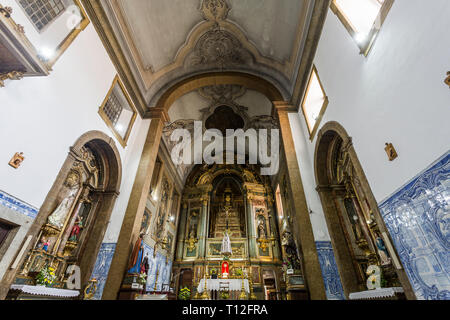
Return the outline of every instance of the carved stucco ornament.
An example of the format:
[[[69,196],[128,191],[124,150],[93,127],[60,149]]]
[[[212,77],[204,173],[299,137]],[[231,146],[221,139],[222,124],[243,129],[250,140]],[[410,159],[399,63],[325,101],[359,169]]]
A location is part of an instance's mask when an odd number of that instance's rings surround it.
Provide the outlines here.
[[[224,20],[227,18],[229,10],[231,9],[230,5],[228,4],[226,0],[203,0],[201,6],[200,10],[205,20],[210,21],[215,21]]]
[[[244,48],[239,40],[230,32],[220,29],[217,24],[215,27],[202,35],[197,42],[193,51],[186,59],[186,65],[192,67],[192,66],[199,67],[224,69],[234,67],[238,65],[249,65],[253,63],[253,55]]]

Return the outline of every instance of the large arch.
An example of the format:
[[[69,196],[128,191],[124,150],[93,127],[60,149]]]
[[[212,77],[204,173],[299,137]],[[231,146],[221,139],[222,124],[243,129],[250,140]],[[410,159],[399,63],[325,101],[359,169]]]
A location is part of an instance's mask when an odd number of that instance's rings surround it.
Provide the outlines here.
[[[93,153],[101,172],[96,189],[89,189],[96,204],[91,207],[93,212],[88,232],[85,233],[83,242],[79,245],[76,262],[81,270],[81,283],[82,289],[87,285],[99,251],[114,205],[120,189],[122,174],[122,164],[120,155],[113,139],[100,131],[89,131],[78,138],[74,144],[69,149],[69,153],[61,168],[36,217],[25,238],[32,237],[24,252],[29,252],[37,247],[42,229],[47,222],[47,218],[61,202],[61,191],[64,187],[68,176],[76,163],[83,159],[87,148]],[[0,300],[5,298],[11,285],[22,270],[28,255],[24,253],[18,264],[19,268],[6,272],[0,284]],[[61,232],[67,233],[67,229]]]
[[[259,92],[263,94],[271,101],[283,101],[284,99],[283,95],[279,89],[270,82],[260,77],[246,73],[236,72],[212,72],[193,76],[178,82],[171,86],[171,87],[160,93],[160,97],[156,103],[156,109],[162,110],[166,113],[176,100],[185,94],[205,86],[234,84],[237,85],[241,85],[245,87]]]
[[[318,134],[314,158],[314,168],[317,186],[331,239],[340,276],[346,298],[351,293],[366,290],[364,272],[358,264],[356,255],[359,248],[354,243],[360,243],[361,253],[365,254],[369,264],[378,263],[383,264],[383,259],[378,251],[374,234],[378,234],[380,238],[384,235],[392,243],[389,233],[385,225],[365,174],[354,148],[351,138],[342,125],[333,121],[325,124],[321,129]],[[399,270],[395,265],[399,265],[398,256],[394,249],[388,253],[393,255],[391,259],[391,266],[382,266],[384,272],[394,281],[398,281],[403,288],[408,299],[415,299],[411,286],[403,269]],[[362,235],[359,241],[354,235],[349,218],[350,214],[345,204],[345,200],[349,201],[353,211],[354,224],[356,232]],[[371,216],[367,223],[364,212]],[[352,193],[350,197],[349,188]],[[358,220],[362,221],[359,225]]]

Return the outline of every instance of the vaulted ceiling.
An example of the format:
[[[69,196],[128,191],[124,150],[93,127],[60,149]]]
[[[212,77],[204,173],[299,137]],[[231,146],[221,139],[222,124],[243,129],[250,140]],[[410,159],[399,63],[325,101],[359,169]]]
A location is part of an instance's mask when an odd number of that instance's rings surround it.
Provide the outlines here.
[[[330,0],[99,0],[82,0],[83,4],[107,49],[122,79],[138,109],[143,116],[151,116],[152,108],[157,107],[161,98],[174,86],[187,79],[204,74],[239,73],[263,79],[279,92],[282,99],[296,104],[295,100],[304,88]],[[201,108],[182,114],[182,102],[170,101],[177,109],[170,113],[179,118],[188,117],[189,113],[198,113]],[[248,90],[247,95],[256,95],[243,79],[239,84]],[[198,89],[202,86],[197,83],[186,89],[185,94]],[[188,96],[185,100],[190,98],[199,101],[200,97]],[[261,110],[253,112],[257,115]]]

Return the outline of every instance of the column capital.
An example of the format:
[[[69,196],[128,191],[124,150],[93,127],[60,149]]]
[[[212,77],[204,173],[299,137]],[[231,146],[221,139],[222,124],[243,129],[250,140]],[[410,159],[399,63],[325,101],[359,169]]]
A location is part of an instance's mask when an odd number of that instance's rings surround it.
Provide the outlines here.
[[[290,111],[295,110],[294,106],[291,103],[287,101],[272,101],[272,104],[275,110],[276,109],[278,111]]]
[[[154,108],[150,108],[150,110],[146,112],[146,116],[148,116],[152,119],[160,119],[164,122],[169,122],[170,120],[170,118],[168,112],[164,108],[156,107],[152,107]]]

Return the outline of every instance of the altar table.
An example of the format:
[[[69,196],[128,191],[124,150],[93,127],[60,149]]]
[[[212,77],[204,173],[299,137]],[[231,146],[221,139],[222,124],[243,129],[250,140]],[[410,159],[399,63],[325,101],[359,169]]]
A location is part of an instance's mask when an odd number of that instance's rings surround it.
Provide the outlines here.
[[[399,287],[393,287],[391,288],[381,288],[374,290],[370,290],[361,292],[351,293],[349,296],[350,300],[388,300],[386,299],[395,300],[401,299],[404,292],[403,288]]]
[[[80,292],[76,290],[69,290],[65,289],[51,288],[43,286],[16,285],[11,285],[11,292],[15,292],[14,299],[20,300],[41,299],[75,299],[80,296]]]
[[[229,284],[229,290],[232,291],[241,291],[242,287],[242,279],[206,279],[206,287],[207,291],[219,291],[220,289],[220,282],[224,283],[228,282]],[[205,286],[205,279],[201,279],[201,280],[197,289],[198,293],[203,293]],[[244,279],[244,286],[246,293],[250,293],[249,287],[249,283],[247,279]]]

